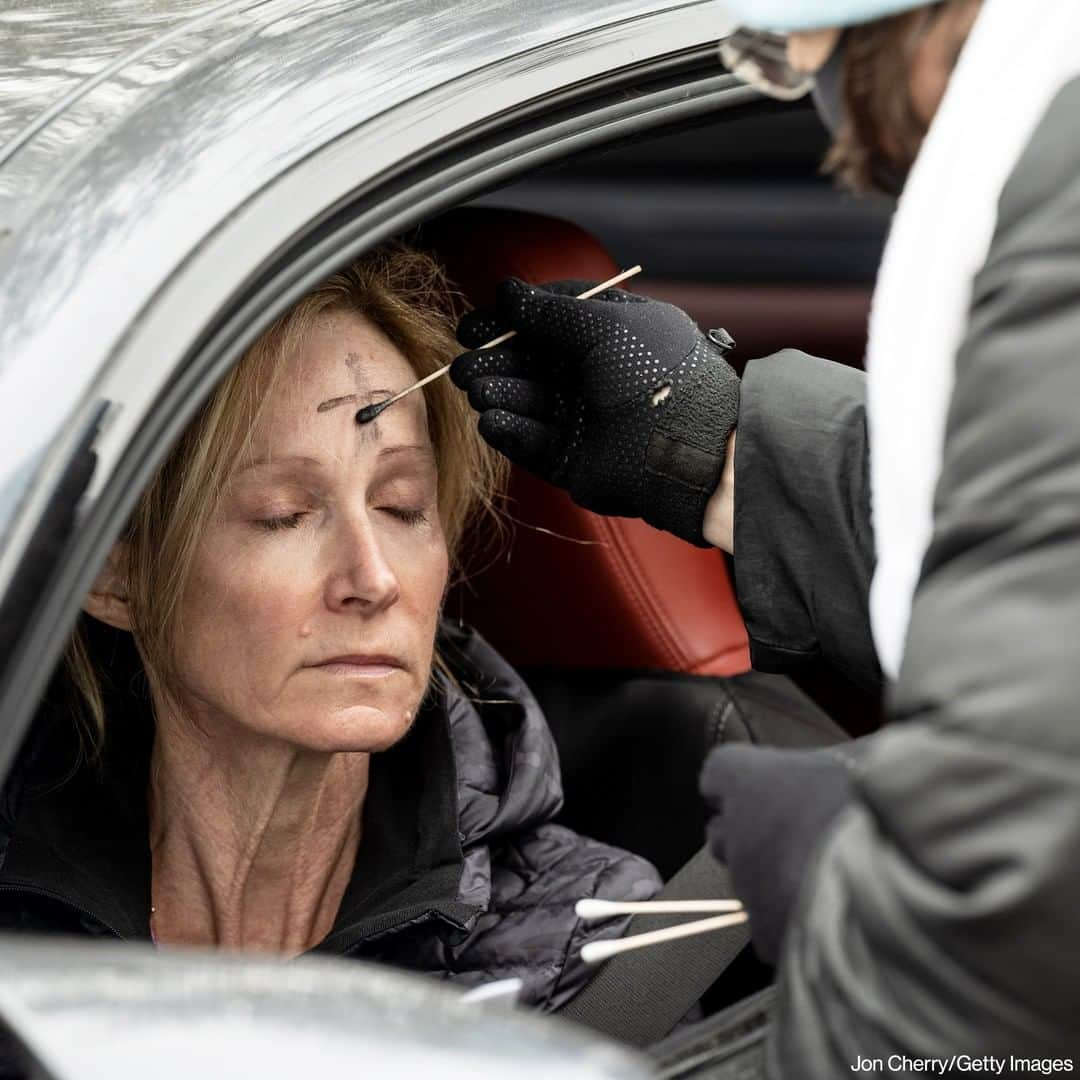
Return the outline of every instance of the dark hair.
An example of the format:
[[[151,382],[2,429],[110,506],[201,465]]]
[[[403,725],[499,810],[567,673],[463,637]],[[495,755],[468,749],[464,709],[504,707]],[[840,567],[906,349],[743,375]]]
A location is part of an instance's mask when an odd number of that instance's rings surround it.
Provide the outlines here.
[[[842,45],[844,50],[841,80],[844,118],[823,167],[845,186],[857,192],[879,192],[897,194],[921,147],[928,128],[915,111],[910,91],[911,64],[916,38],[946,9],[968,4],[971,0],[944,0],[903,13],[851,28],[845,32]]]

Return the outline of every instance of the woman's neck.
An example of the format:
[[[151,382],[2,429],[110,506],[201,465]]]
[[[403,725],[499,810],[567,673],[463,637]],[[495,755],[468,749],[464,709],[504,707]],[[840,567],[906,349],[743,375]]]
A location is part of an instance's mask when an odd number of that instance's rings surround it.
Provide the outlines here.
[[[331,929],[353,869],[361,834],[361,813],[367,790],[370,756],[365,753],[316,753],[264,738],[230,725],[196,727],[179,718],[159,717],[151,765],[149,800],[152,867],[152,931],[158,944],[204,945],[296,955],[318,944]]]

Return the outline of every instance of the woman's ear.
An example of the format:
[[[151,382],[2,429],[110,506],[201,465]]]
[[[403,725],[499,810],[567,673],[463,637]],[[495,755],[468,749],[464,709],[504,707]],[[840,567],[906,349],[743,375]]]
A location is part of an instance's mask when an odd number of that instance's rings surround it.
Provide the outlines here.
[[[132,627],[127,586],[127,565],[128,549],[125,543],[118,541],[111,550],[106,560],[83,604],[83,610],[95,618],[118,629],[130,631]]]

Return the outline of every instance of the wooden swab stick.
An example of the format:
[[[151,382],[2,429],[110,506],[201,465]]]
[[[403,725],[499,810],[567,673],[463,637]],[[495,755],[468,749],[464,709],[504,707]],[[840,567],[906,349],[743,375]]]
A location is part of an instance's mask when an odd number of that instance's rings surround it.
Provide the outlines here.
[[[432,373],[394,395],[380,402],[367,405],[358,411],[355,418],[358,424],[370,423],[388,407],[402,398],[443,376],[450,370],[451,363]],[[589,299],[641,272],[642,266],[636,265],[578,295],[576,299]],[[484,344],[480,349],[488,349],[504,343],[516,336],[516,331],[511,330]]]
[[[680,914],[734,912],[743,910],[742,902],[734,899],[670,901],[618,902],[599,899],[582,899],[577,902],[575,912],[578,917],[587,921],[606,918],[622,914]]]
[[[623,952],[729,927],[746,922],[748,917],[745,911],[734,913],[696,921],[611,941],[590,942],[583,946],[581,953],[582,960],[588,964],[597,963]]]

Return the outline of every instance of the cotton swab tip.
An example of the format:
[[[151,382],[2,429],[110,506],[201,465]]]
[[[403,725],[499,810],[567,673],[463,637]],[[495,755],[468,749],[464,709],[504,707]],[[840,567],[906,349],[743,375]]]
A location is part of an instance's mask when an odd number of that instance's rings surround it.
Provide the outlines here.
[[[355,420],[357,424],[366,424],[372,421],[381,413],[388,402],[380,402],[364,406],[356,413]]]
[[[742,902],[736,899],[713,899],[650,901],[612,901],[586,897],[576,903],[575,910],[578,917],[586,921],[609,918],[613,916],[626,914],[665,915],[700,913],[737,912],[744,908]]]
[[[586,943],[581,950],[581,958],[585,964],[599,963],[622,951],[618,946],[619,941],[601,941]]]
[[[579,919],[589,920],[606,918],[620,913],[619,904],[601,899],[587,898],[578,901],[575,906],[575,913]]]
[[[581,956],[586,964],[597,963],[624,952],[689,937],[738,925],[746,922],[748,917],[746,911],[741,911],[642,933],[619,939],[588,943],[582,947]]]

